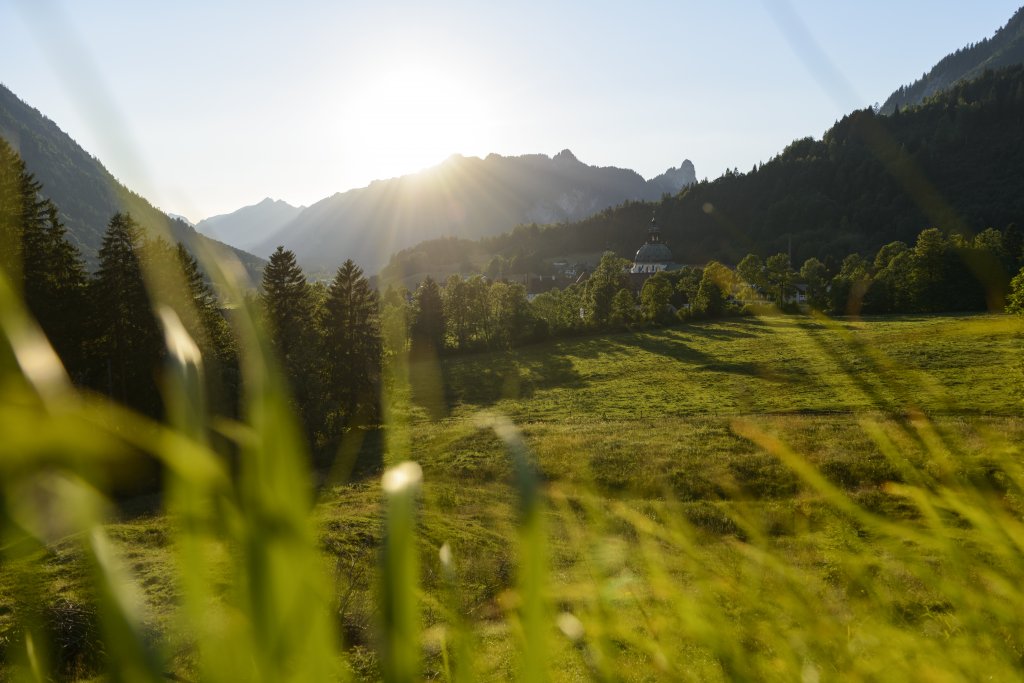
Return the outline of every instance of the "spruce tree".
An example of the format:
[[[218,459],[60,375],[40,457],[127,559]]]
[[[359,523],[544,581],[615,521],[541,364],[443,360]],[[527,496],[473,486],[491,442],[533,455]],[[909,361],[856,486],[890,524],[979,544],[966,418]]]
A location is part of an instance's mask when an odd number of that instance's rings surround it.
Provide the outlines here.
[[[323,317],[324,358],[327,362],[328,397],[336,409],[342,425],[373,422],[379,418],[382,347],[378,296],[371,288],[361,269],[349,259],[338,270],[328,290]]]
[[[72,376],[79,376],[82,372],[83,322],[86,318],[85,273],[80,255],[69,241],[55,205],[41,196],[41,186],[27,170],[23,161],[7,142],[0,138],[0,268],[7,275],[12,286],[23,293],[26,305],[46,334]]]
[[[47,212],[47,202],[40,197],[41,184],[28,172],[22,159],[6,141],[0,138],[0,269],[9,279],[13,287],[20,288],[22,281],[21,265],[23,250],[23,236],[26,231],[34,234],[42,230]]]
[[[81,379],[85,371],[84,347],[86,342],[85,325],[90,316],[90,302],[86,294],[87,278],[80,252],[67,240],[66,230],[59,218],[56,206],[48,200],[44,202],[45,219],[43,223],[31,222],[25,225],[22,237],[24,296],[27,307],[37,320],[72,377]]]
[[[261,296],[271,337],[289,383],[308,435],[311,439],[322,422],[320,415],[321,405],[318,401],[320,376],[313,325],[315,305],[311,288],[298,264],[294,253],[279,246],[271,256],[264,270],[261,285]]]
[[[238,382],[238,361],[236,344],[227,321],[221,312],[219,300],[202,273],[196,260],[182,244],[178,243],[175,253],[176,259],[184,279],[186,294],[194,319],[187,322],[185,327],[198,330],[193,336],[199,340],[207,369],[207,387],[212,407],[225,414],[232,415],[237,414]]]
[[[152,311],[143,278],[141,260],[141,230],[130,215],[118,213],[112,217],[99,252],[99,269],[90,287],[95,308],[92,318],[92,383],[98,389],[125,403],[151,415],[159,415],[161,405],[155,379],[163,356],[162,336]]]
[[[309,286],[303,273],[296,260],[294,253],[279,246],[271,256],[263,274],[261,285],[261,296],[267,316],[267,320],[275,346],[286,367],[290,366],[306,342],[312,311]]]
[[[194,323],[209,346],[214,357],[222,362],[231,360],[236,354],[234,341],[226,320],[220,312],[218,299],[203,275],[197,261],[182,244],[178,243],[175,252],[176,261],[182,272],[188,300],[197,317]]]

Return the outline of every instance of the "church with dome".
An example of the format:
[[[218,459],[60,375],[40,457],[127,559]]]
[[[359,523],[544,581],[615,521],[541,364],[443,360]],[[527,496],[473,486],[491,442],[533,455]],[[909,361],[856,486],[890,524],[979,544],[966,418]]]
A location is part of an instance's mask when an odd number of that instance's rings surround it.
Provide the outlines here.
[[[647,241],[637,250],[630,273],[636,275],[645,275],[644,279],[657,272],[676,270],[680,268],[679,264],[675,262],[671,250],[661,239],[660,230],[657,225],[656,220],[653,216],[648,230]]]

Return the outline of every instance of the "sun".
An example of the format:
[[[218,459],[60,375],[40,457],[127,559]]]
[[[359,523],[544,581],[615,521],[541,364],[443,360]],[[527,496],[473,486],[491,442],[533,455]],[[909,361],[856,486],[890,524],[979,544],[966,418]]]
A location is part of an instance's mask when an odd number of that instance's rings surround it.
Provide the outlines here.
[[[488,149],[491,118],[481,91],[470,87],[452,70],[423,64],[407,63],[383,71],[369,79],[350,103],[351,118],[347,123],[350,127],[347,152],[357,157],[361,166],[374,172],[376,177],[389,177],[413,172],[439,163],[454,153],[476,154]]]

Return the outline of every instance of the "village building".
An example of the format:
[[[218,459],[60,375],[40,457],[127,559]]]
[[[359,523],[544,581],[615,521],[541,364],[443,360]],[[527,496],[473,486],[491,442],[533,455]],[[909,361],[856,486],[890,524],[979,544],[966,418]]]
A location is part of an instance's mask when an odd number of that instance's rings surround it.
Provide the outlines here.
[[[670,249],[661,239],[661,234],[654,217],[652,217],[648,231],[647,241],[637,250],[630,273],[635,274],[643,274],[652,275],[657,272],[668,270],[676,270],[681,266],[674,261],[674,257]]]
[[[629,287],[638,296],[646,280],[658,272],[679,270],[682,266],[675,260],[670,248],[662,241],[660,231],[655,218],[652,218],[647,231],[647,240],[636,252],[633,262],[628,271]]]

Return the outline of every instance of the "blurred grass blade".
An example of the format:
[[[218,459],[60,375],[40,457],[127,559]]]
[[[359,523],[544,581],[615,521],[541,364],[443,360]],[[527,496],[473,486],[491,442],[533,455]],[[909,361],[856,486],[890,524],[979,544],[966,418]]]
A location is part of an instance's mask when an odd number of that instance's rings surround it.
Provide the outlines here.
[[[27,313],[11,286],[6,274],[0,268],[0,327],[4,340],[24,378],[42,399],[48,402],[67,397],[71,392],[71,384],[60,360],[43,333]]]
[[[548,615],[545,602],[547,574],[546,532],[543,513],[543,499],[535,470],[530,458],[529,450],[520,433],[508,419],[500,416],[484,413],[477,417],[478,426],[491,428],[503,443],[513,463],[517,486],[520,512],[517,550],[518,554],[517,589],[519,604],[519,626],[521,630],[522,646],[519,679],[525,681],[543,681],[548,679],[547,642],[552,632],[552,622]]]
[[[387,470],[381,479],[386,501],[385,535],[381,567],[381,663],[384,679],[389,683],[410,683],[421,678],[420,659],[421,640],[418,601],[419,567],[415,534],[417,500],[422,478],[422,470],[416,462],[406,461]]]

